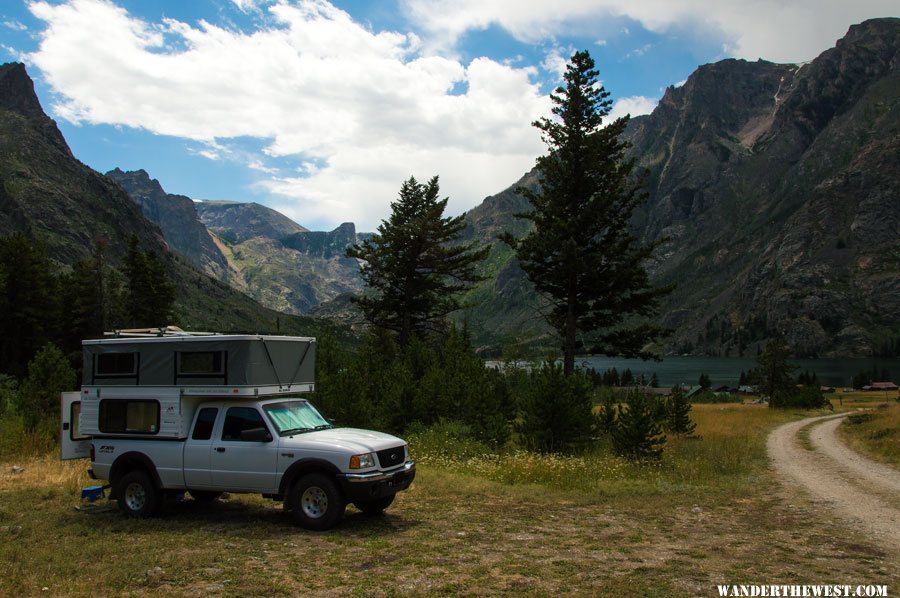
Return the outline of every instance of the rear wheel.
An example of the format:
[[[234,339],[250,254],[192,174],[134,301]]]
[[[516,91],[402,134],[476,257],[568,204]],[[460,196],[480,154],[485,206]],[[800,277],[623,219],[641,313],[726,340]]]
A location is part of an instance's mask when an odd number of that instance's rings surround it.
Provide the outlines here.
[[[120,479],[116,493],[119,507],[126,515],[133,517],[146,517],[152,515],[159,509],[162,499],[162,494],[153,484],[151,478],[145,471],[135,470],[126,474]]]
[[[352,504],[368,516],[378,516],[382,515],[385,509],[394,502],[395,495],[391,495],[382,498],[365,501],[357,501]]]
[[[294,483],[288,496],[288,507],[295,521],[304,528],[318,531],[330,529],[338,523],[344,514],[346,503],[334,480],[329,476],[319,473],[311,473],[303,476]]]

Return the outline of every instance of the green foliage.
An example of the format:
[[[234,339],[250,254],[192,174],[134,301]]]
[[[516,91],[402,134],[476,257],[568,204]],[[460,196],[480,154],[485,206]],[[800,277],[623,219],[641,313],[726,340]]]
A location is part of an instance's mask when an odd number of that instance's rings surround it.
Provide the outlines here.
[[[590,379],[580,371],[566,377],[562,365],[549,361],[531,371],[528,388],[520,400],[520,416],[517,427],[521,444],[527,448],[541,452],[572,452],[584,447],[589,439],[593,422]]]
[[[474,249],[474,243],[462,244],[458,242],[465,227],[464,216],[443,217],[448,198],[439,199],[438,177],[434,176],[427,184],[421,184],[412,177],[402,184],[398,199],[391,204],[392,212],[388,220],[382,222],[372,237],[347,249],[346,256],[363,260],[360,272],[367,286],[367,293],[354,299],[371,326],[397,333],[401,348],[406,346],[413,337],[446,331],[446,315],[462,307],[457,297],[483,278],[475,273],[477,264],[487,256],[490,248]]]
[[[698,383],[700,387],[704,390],[708,390],[711,386],[711,380],[708,374],[704,373],[701,373],[699,379]]]
[[[807,386],[805,387],[792,389],[788,392],[779,393],[770,400],[770,407],[779,408],[816,409],[826,408],[833,409],[833,407],[819,387],[813,387]]]
[[[769,397],[769,406],[773,408],[784,406],[787,396],[794,392],[794,384],[792,373],[797,367],[788,363],[791,350],[784,338],[777,337],[768,342],[757,359],[757,368],[750,373],[750,379],[759,386],[759,390],[762,395]]]
[[[509,233],[500,238],[515,249],[521,267],[550,305],[545,317],[562,339],[565,375],[573,374],[577,339],[583,335],[593,344],[592,353],[650,357],[643,347],[664,332],[659,326],[647,324],[623,327],[624,319],[654,314],[659,298],[670,289],[653,289],[643,265],[657,244],[641,244],[629,231],[628,223],[635,208],[646,198],[633,182],[634,159],[626,158],[627,143],[619,140],[629,120],[623,117],[601,128],[613,102],[600,82],[589,52],[575,52],[564,76],[566,84],[551,94],[555,119],[543,117],[533,124],[541,131],[550,153],[537,159],[536,168],[541,179],[536,189],[521,187],[517,191],[529,200],[532,210],[516,216],[535,224],[530,233],[518,241]]]
[[[0,371],[19,376],[25,374],[27,362],[43,344],[54,338],[59,328],[61,306],[59,300],[58,281],[54,274],[55,269],[46,254],[43,246],[22,234],[14,234],[0,239],[0,322]]]
[[[660,425],[653,413],[653,402],[639,390],[635,389],[626,393],[626,400],[624,406],[620,404],[617,409],[617,423],[613,429],[612,436],[613,447],[616,453],[623,457],[634,460],[657,459],[662,456],[662,448],[666,441]]]
[[[455,421],[464,423],[473,439],[495,445],[505,444],[509,438],[514,405],[507,381],[501,371],[485,368],[480,358],[469,347],[464,336],[453,328],[438,346],[432,346],[415,337],[402,349],[391,335],[380,333],[371,334],[359,349],[353,352],[342,349],[331,339],[322,339],[317,354],[317,389],[315,401],[324,414],[335,419],[339,424],[384,429],[401,432],[413,424],[429,426],[442,421]]]
[[[668,401],[668,415],[666,423],[668,430],[673,433],[683,435],[691,435],[694,431],[697,425],[690,419],[690,414],[692,406],[681,387],[677,386],[672,389],[672,393]]]
[[[18,398],[17,410],[24,420],[25,430],[30,433],[40,429],[54,436],[57,427],[60,405],[60,392],[76,389],[76,375],[62,351],[55,344],[47,343],[28,364],[28,374],[21,386]]]
[[[133,235],[130,240],[128,250],[124,262],[124,273],[126,278],[125,317],[131,327],[163,327],[173,322],[173,309],[175,298],[175,285],[170,281],[162,260],[154,251],[141,251],[138,245],[138,238]]]

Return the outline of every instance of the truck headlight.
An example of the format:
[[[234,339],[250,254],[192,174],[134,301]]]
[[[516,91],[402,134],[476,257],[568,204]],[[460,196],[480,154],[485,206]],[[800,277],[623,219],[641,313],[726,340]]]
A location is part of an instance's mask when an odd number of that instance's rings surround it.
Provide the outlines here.
[[[375,466],[375,457],[373,453],[366,453],[368,454],[355,455],[350,458],[349,469],[355,469],[369,468]]]

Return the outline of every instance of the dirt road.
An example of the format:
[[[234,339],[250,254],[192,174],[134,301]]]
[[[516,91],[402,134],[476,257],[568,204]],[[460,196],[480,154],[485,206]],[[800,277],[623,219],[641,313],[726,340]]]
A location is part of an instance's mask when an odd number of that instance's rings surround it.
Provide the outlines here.
[[[883,548],[890,549],[900,554],[900,472],[890,467],[875,462],[848,448],[837,436],[837,428],[848,413],[838,415],[810,418],[787,424],[776,429],[768,438],[768,452],[774,468],[781,473],[789,485],[799,484],[817,499],[824,501],[829,509],[852,526],[871,535],[873,543]],[[811,449],[802,445],[797,435],[808,426]]]

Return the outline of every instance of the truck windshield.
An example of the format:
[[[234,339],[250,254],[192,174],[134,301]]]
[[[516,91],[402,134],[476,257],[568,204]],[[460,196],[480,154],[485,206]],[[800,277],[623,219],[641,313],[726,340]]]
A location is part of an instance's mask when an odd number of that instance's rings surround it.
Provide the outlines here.
[[[288,401],[264,405],[263,409],[276,428],[280,436],[285,436],[317,430],[332,428],[333,427],[307,400],[298,400],[296,401]]]

